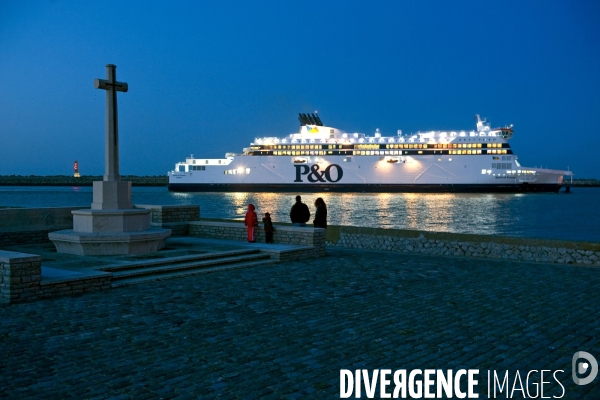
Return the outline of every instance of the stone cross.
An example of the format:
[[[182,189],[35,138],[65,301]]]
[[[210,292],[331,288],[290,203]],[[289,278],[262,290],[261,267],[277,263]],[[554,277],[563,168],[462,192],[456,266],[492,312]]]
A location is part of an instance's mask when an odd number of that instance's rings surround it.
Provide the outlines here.
[[[120,181],[119,166],[118,137],[117,100],[116,91],[127,92],[128,88],[127,83],[116,81],[116,66],[109,63],[106,67],[106,80],[98,79],[93,80],[95,89],[102,89],[106,90],[106,126],[105,157],[105,170],[104,181]]]

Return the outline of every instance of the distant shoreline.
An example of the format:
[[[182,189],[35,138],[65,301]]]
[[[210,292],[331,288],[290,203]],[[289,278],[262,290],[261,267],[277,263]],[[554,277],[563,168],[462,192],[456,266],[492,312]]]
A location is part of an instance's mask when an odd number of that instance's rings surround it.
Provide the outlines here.
[[[51,176],[38,176],[0,175],[0,186],[92,186],[92,182],[102,180],[102,176],[81,176],[79,179],[72,176],[61,175]],[[120,180],[127,181],[131,181],[133,186],[168,186],[168,176],[144,176],[122,175]],[[564,186],[577,187],[600,187],[600,180],[594,179],[573,179],[573,183],[565,182]]]
[[[12,175],[8,176],[4,175],[0,177],[0,186],[92,186],[94,181],[100,181],[104,178],[101,176],[82,176],[78,178],[71,176],[62,175],[52,176],[28,176]],[[120,180],[127,181],[131,181],[133,186],[168,186],[168,176],[140,176],[122,175]]]

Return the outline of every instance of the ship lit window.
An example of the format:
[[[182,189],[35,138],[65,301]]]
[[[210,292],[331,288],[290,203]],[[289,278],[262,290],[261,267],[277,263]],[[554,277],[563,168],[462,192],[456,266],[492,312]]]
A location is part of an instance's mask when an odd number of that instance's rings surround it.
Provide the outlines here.
[[[482,169],[482,172],[480,173],[485,174],[487,173],[487,170],[486,169]]]
[[[417,152],[419,153],[417,154],[423,154],[423,151],[421,150]]]

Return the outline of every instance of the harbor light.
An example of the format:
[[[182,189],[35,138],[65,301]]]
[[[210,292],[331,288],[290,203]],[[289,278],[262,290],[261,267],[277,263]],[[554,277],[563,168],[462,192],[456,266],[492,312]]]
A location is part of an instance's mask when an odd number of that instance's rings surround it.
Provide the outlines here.
[[[72,175],[76,178],[80,178],[80,175],[78,167],[78,162],[76,159],[74,162],[74,175]]]

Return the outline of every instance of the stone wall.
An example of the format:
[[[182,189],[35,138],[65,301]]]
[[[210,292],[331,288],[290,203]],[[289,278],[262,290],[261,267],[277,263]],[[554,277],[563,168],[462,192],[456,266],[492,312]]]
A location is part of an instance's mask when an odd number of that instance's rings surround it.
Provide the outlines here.
[[[378,250],[435,255],[504,259],[552,263],[562,263],[600,266],[600,243],[594,243],[536,239],[479,235],[372,228],[364,228],[344,226],[328,226],[326,238],[327,245],[369,250]]]
[[[309,227],[299,227],[275,225],[275,231],[273,237],[275,243],[303,246],[309,246],[313,249],[307,252],[307,257],[321,257],[325,255],[325,229]],[[194,221],[189,223],[189,235],[191,236],[242,241],[247,241],[247,231],[245,225],[240,222],[228,222],[218,221],[203,220],[199,221]],[[265,242],[265,234],[261,223],[256,231],[255,238],[257,242]]]
[[[57,280],[55,279],[46,281],[42,280],[37,290],[35,298],[39,299],[66,296],[79,295],[92,292],[111,289],[111,276],[108,274],[104,276],[79,278],[71,278],[63,280]]]
[[[188,221],[198,221],[200,218],[200,209],[199,205],[181,205],[171,206],[149,205],[136,205],[136,207],[151,210],[151,225],[172,230],[172,235],[183,236],[188,234]]]
[[[41,256],[23,253],[0,251],[0,303],[8,303],[21,302],[35,299],[37,294],[41,278]]]
[[[84,208],[86,207],[51,207],[47,208],[20,208],[0,209],[0,247],[4,247],[21,244],[32,244],[45,243],[49,242],[48,237],[49,232],[65,229],[71,229],[73,225],[73,218],[71,211]]]
[[[0,209],[0,248],[16,245],[45,243],[49,242],[48,236],[50,232],[73,228],[73,215],[70,211],[89,208],[89,207],[60,207],[38,208],[20,208]],[[151,209],[152,225],[172,230],[174,235],[187,235],[188,226],[187,221],[198,221],[201,209],[196,205],[161,206],[145,205],[136,205],[137,208]]]
[[[67,295],[76,295],[99,290],[110,289],[111,275],[107,273],[92,277],[61,279],[42,279],[41,262],[41,256],[30,254],[0,250],[0,303],[15,303]]]

